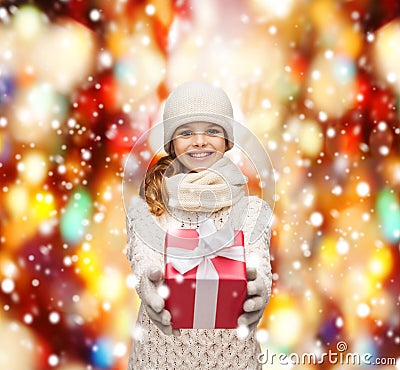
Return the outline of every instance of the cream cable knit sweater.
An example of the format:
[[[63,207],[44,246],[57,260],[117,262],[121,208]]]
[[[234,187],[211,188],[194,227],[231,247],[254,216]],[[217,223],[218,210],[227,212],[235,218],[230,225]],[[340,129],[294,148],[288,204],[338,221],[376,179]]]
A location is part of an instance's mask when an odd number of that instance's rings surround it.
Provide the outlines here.
[[[243,339],[238,338],[234,329],[183,329],[179,337],[165,335],[156,327],[148,317],[143,305],[141,305],[134,332],[133,343],[129,360],[129,370],[156,370],[225,369],[261,369],[261,365],[257,361],[257,356],[260,352],[260,347],[255,338],[255,331],[250,332],[247,338]],[[224,208],[210,215],[218,229],[229,219],[233,227],[237,228],[239,223],[244,233],[245,241],[245,259],[254,258],[259,262],[257,270],[264,280],[266,291],[270,294],[272,281],[269,250],[270,234],[270,228],[265,226],[271,219],[271,209],[264,201],[256,197],[243,197],[242,207],[248,202],[247,212],[242,211],[240,205]],[[143,232],[154,233],[154,242],[163,244],[164,233],[156,233],[149,227],[147,207],[144,202],[137,202],[134,207],[128,211],[128,245],[127,256],[133,271],[139,280],[137,290],[141,297],[140,282],[143,272],[150,266],[158,266],[164,271],[164,256],[146,245],[134,232],[138,228]],[[158,218],[153,217],[166,231],[166,224],[183,228],[196,228],[198,220],[203,213],[187,212],[183,210],[175,210],[175,217],[165,214]],[[255,243],[249,243],[251,233],[258,229],[263,234]]]

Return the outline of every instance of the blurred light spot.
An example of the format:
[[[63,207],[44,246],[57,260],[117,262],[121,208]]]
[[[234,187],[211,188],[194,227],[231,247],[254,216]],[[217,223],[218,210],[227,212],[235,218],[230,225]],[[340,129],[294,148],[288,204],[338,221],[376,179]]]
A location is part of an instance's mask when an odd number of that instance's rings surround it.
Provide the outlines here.
[[[367,317],[370,313],[370,307],[365,303],[360,303],[357,307],[356,312],[357,310],[357,315],[362,318],[363,318]]]
[[[339,328],[343,327],[344,323],[344,322],[342,317],[338,317],[335,322],[336,326]]]
[[[89,18],[94,22],[95,22],[99,21],[101,17],[101,13],[100,10],[96,9],[92,9],[89,14]]]
[[[269,337],[267,330],[263,329],[258,329],[255,334],[256,338],[257,341],[262,344],[262,343],[266,343]]]
[[[49,356],[48,360],[48,364],[53,367],[57,366],[58,364],[59,366],[59,357],[57,355],[53,354]]]
[[[13,280],[9,278],[7,278],[3,280],[1,284],[1,288],[4,293],[8,294],[13,292],[15,288],[15,284]]]
[[[376,35],[376,41],[373,45],[373,51],[374,63],[377,71],[381,78],[385,80],[395,88],[398,94],[400,93],[400,65],[398,62],[400,58],[400,51],[397,46],[400,42],[400,19],[394,19],[377,30]],[[372,32],[370,35],[373,36]]]
[[[244,325],[239,325],[236,331],[238,338],[243,339],[244,339],[248,336],[250,331],[249,330],[248,326]]]
[[[314,227],[318,227],[322,225],[323,221],[323,217],[321,213],[319,212],[313,212],[310,217],[310,221],[311,223]]]
[[[57,312],[51,312],[49,315],[49,321],[51,324],[55,324],[59,323],[60,319],[60,314]]]
[[[27,5],[21,7],[13,18],[13,22],[14,28],[18,37],[25,41],[30,41],[37,37],[44,29],[45,20],[47,20],[45,15],[43,14],[36,8],[33,6]]]
[[[168,298],[170,293],[169,288],[165,285],[160,285],[162,286],[158,287],[157,292],[163,299],[167,299]]]
[[[147,6],[146,4],[145,10],[146,14],[150,16],[154,15],[156,11],[156,9],[154,5],[152,4],[148,4]]]
[[[45,178],[47,174],[48,170],[48,163],[43,153],[38,151],[26,151],[23,160],[19,163],[20,177],[24,180],[28,181],[31,185],[36,185],[42,182]]]
[[[376,207],[377,207],[379,219],[383,226],[382,231],[385,238],[390,242],[398,242],[400,239],[400,206],[397,197],[394,192],[388,189],[383,189],[378,193]]]
[[[347,241],[343,239],[341,239],[337,242],[336,247],[338,253],[344,255],[342,254],[347,254],[349,251],[349,245]]]
[[[361,197],[365,197],[369,195],[370,193],[370,187],[368,183],[364,182],[360,182],[357,186],[357,194]]]
[[[32,314],[25,314],[23,318],[23,322],[28,325],[32,323],[33,322],[33,318]]]
[[[119,357],[120,358],[124,357],[127,352],[127,348],[125,344],[126,343],[116,343],[114,347],[113,354],[115,357]]]
[[[111,368],[114,362],[113,357],[113,350],[112,345],[110,340],[106,338],[99,338],[92,347],[91,352],[91,356],[92,364],[97,367],[104,368]]]
[[[84,189],[81,189],[74,192],[70,198],[67,204],[65,211],[61,216],[60,222],[61,230],[64,239],[68,242],[73,243],[77,243],[84,237],[84,233],[86,228],[84,225],[84,220],[88,218],[92,211],[92,202],[90,194]]]
[[[375,251],[370,258],[368,262],[368,269],[370,273],[375,279],[380,280],[386,277],[391,271],[393,267],[393,258],[390,250],[388,246],[383,246]]]

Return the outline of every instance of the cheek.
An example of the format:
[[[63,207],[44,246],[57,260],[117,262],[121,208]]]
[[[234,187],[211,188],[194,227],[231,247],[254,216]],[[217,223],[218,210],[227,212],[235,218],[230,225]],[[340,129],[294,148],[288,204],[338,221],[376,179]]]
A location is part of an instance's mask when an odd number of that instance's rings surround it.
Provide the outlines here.
[[[176,156],[177,156],[181,155],[184,151],[184,149],[182,145],[176,142],[173,142],[172,145],[172,149]]]
[[[171,150],[176,154],[178,152],[180,152],[180,146],[178,141],[176,140],[172,140],[171,143]]]
[[[224,139],[223,141],[219,140],[219,141],[214,143],[214,145],[213,145],[215,149],[219,152],[224,153],[226,151],[227,147],[226,141]]]
[[[187,146],[182,144],[183,143],[172,142],[172,151],[173,157],[178,159],[178,161],[182,163],[182,161],[185,162],[185,155],[184,155],[187,150]]]

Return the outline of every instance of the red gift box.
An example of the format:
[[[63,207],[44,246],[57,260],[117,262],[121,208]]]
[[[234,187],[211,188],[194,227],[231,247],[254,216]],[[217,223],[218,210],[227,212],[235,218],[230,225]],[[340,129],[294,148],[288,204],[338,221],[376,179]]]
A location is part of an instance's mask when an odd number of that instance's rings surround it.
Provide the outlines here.
[[[213,253],[208,253],[199,257],[200,264],[181,274],[172,264],[181,258],[171,257],[169,251],[178,249],[192,251],[199,248],[199,235],[196,229],[177,229],[167,231],[165,244],[166,248],[166,260],[165,283],[169,290],[169,295],[165,301],[166,309],[170,311],[172,318],[172,325],[173,329],[196,328],[220,328],[228,329],[237,328],[237,319],[243,312],[243,304],[246,298],[247,285],[246,266],[244,260],[244,239],[242,231],[232,231],[231,244]],[[183,258],[189,265],[193,264],[193,258]],[[231,257],[234,249],[236,257]]]

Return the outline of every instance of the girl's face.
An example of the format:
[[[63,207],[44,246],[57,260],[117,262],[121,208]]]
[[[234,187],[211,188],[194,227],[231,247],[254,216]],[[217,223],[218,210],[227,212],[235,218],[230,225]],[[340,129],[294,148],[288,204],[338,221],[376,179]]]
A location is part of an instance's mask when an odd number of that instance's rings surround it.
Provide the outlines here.
[[[217,124],[205,122],[194,122],[181,125],[174,133],[172,143],[175,154],[178,160],[190,171],[198,172],[208,168],[220,159],[222,158],[226,149],[226,141],[223,128]]]

